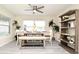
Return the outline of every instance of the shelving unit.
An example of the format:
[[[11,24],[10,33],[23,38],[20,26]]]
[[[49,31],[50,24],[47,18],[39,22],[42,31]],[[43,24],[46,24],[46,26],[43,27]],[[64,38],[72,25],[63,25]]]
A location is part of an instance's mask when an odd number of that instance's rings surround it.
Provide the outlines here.
[[[79,39],[78,40],[79,33],[78,35],[79,27],[79,10],[75,9],[77,10],[71,10],[65,13],[58,17],[62,18],[61,19],[61,23],[60,21],[61,25],[61,35],[60,33],[61,37],[61,44],[66,45],[64,46],[69,47],[75,51],[73,52],[77,52],[78,54],[79,50],[79,43],[78,45]]]

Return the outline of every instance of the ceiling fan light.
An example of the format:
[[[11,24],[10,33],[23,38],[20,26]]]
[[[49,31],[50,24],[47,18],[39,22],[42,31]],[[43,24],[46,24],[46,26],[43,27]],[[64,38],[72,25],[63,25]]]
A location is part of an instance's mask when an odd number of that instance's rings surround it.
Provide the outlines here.
[[[37,10],[33,10],[34,14],[36,11]]]

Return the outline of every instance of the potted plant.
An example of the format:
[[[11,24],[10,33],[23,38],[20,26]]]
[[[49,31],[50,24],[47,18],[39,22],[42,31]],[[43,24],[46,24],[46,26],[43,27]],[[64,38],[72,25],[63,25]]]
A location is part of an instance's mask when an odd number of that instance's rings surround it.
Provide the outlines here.
[[[20,26],[19,26],[17,21],[15,19],[13,24],[16,28],[16,30],[17,32],[20,28]],[[17,35],[15,35],[15,39],[17,40]]]
[[[17,27],[15,28],[19,30],[20,28],[20,26],[19,26],[17,21],[15,19],[13,25],[14,25]]]
[[[17,28],[19,31],[20,27],[21,26],[16,26],[16,30]]]
[[[55,23],[54,23],[52,19],[49,23],[49,27],[51,27],[53,32],[53,36],[52,39],[55,40],[55,37],[54,36],[56,32],[59,32],[59,26]]]
[[[19,23],[15,20],[14,19],[13,25],[15,25]]]

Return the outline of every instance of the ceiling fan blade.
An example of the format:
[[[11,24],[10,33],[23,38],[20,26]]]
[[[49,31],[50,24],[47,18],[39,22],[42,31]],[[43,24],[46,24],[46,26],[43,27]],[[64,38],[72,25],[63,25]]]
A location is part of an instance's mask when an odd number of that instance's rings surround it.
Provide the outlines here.
[[[45,7],[43,6],[39,7],[36,9],[40,9]]]
[[[43,12],[39,10],[35,10],[41,13],[43,13]]]
[[[31,7],[34,7],[30,4],[27,4]]]
[[[23,11],[32,11],[34,9],[26,9]]]

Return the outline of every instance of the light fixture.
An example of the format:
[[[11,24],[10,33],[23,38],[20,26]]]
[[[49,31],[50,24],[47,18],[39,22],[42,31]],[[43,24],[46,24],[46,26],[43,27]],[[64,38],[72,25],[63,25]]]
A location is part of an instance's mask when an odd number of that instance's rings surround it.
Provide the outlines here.
[[[34,13],[36,13],[36,10],[33,10]]]

